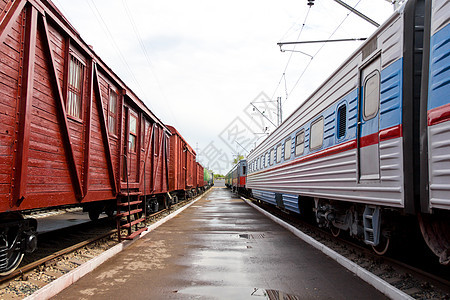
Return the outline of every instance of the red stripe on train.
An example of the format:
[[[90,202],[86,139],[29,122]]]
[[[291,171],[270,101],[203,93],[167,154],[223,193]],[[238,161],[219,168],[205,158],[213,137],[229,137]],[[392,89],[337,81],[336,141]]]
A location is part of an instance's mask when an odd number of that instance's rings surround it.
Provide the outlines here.
[[[304,157],[298,158],[292,161],[266,170],[262,170],[257,172],[251,174],[256,174],[264,172],[269,170],[271,171],[312,160],[336,154],[357,148],[357,140],[355,139],[327,149],[308,155]],[[379,143],[378,140],[385,141],[391,139],[398,138],[403,136],[402,125],[398,125],[381,130],[377,133],[362,137],[360,140],[360,147],[363,147]]]
[[[438,124],[443,122],[450,121],[450,104],[447,104],[442,106],[432,109],[428,111],[428,126],[430,126]]]

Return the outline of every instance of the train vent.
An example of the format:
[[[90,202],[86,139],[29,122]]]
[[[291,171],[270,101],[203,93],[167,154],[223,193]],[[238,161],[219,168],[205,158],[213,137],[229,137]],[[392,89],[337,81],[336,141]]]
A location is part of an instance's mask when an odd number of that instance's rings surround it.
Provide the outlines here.
[[[343,105],[339,107],[338,112],[338,119],[337,117],[338,125],[338,139],[345,137],[346,131],[346,119],[347,121],[346,114],[346,105]]]

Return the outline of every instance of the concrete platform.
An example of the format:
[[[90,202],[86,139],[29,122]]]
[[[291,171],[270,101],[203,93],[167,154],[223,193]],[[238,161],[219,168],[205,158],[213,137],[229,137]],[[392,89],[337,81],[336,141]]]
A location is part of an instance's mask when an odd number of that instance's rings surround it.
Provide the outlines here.
[[[383,295],[323,254],[305,243],[277,224],[268,219],[225,189],[213,189],[211,193],[168,222],[159,227],[57,295],[54,299],[218,299],[385,299]]]

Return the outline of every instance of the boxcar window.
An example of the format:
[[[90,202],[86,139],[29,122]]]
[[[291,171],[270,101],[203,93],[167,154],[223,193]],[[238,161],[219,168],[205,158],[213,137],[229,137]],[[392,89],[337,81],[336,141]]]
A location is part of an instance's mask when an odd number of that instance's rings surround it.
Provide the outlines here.
[[[71,116],[81,119],[82,115],[81,108],[82,110],[82,91],[84,72],[84,65],[77,59],[71,55],[70,58],[69,67],[68,90],[67,113]]]
[[[344,104],[339,107],[337,113],[337,125],[338,133],[337,131],[338,137],[338,139],[345,137],[346,133],[346,120],[347,122],[346,113],[346,105]]]
[[[115,135],[117,131],[116,132],[117,126],[117,109],[118,95],[113,91],[115,90],[110,89],[109,101],[109,105],[108,114],[109,112],[108,119],[108,123],[109,131],[110,133]]]
[[[274,149],[271,149],[270,154],[270,165],[273,165],[274,161],[275,151]]]
[[[364,81],[364,120],[368,120],[376,116],[378,111],[379,104],[380,98],[380,79],[379,72],[376,70],[367,76]]]
[[[129,129],[129,143],[130,149],[132,152],[136,152],[136,148],[137,132],[137,119],[134,115],[130,114]]]
[[[290,159],[291,153],[291,143],[292,141],[290,137],[289,138],[285,140],[284,159],[285,160],[286,160]]]
[[[278,163],[281,162],[282,150],[281,144],[277,146],[276,158],[276,162]]]
[[[304,130],[302,130],[298,133],[297,133],[295,141],[295,155],[298,156],[303,154],[304,152],[304,142],[305,134]]]
[[[313,150],[322,147],[323,142],[324,130],[324,118],[322,117],[315,121],[311,124],[310,135],[310,149]]]

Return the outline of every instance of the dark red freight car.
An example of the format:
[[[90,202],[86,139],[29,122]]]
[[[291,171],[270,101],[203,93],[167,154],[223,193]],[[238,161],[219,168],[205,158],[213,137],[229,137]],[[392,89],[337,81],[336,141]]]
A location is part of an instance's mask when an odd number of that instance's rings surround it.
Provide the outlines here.
[[[204,183],[204,169],[202,165],[200,163],[196,162],[196,185],[197,193],[200,193],[204,191],[205,184]]]
[[[169,167],[168,171],[169,175],[169,190],[175,204],[180,199],[185,199],[193,196],[193,188],[195,187],[194,180],[196,178],[193,173],[193,168],[196,156],[195,152],[189,144],[184,139],[178,131],[174,127],[167,125],[172,134],[170,138],[169,155]]]
[[[103,210],[112,215],[117,208],[118,230],[127,229],[128,238],[132,238],[146,228],[130,232],[141,220],[142,210],[139,206],[144,199],[148,211],[153,210],[160,204],[167,204],[168,180],[168,140],[171,134],[169,130],[120,79],[110,69],[80,37],[77,32],[49,0],[0,0],[0,85],[0,230],[0,275],[9,273],[19,264],[25,252],[33,251],[36,246],[36,220],[24,219],[22,212],[32,210],[67,205],[83,206],[94,220]],[[192,167],[193,157],[188,157],[187,165]],[[192,185],[192,177],[185,180]]]

